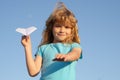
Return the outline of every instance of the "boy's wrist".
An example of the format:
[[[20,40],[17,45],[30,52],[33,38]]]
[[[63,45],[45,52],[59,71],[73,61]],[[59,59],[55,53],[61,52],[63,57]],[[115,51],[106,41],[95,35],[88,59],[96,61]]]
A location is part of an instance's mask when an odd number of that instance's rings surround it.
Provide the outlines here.
[[[24,49],[27,49],[25,50],[30,49],[31,49],[31,46],[25,46]]]

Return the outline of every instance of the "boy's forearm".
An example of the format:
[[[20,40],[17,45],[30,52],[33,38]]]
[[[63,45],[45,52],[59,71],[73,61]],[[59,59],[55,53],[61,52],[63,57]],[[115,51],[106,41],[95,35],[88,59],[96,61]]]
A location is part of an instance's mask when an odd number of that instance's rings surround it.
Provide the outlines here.
[[[74,61],[79,59],[80,55],[75,53],[74,53],[71,52],[67,54],[68,58],[68,61]]]
[[[79,50],[73,50],[67,54],[68,56],[69,61],[74,61],[79,59],[81,54],[81,49],[77,49]]]
[[[36,68],[34,60],[32,56],[32,51],[31,47],[25,47],[24,50],[25,48],[26,61],[26,65],[30,76],[34,76],[36,73]]]

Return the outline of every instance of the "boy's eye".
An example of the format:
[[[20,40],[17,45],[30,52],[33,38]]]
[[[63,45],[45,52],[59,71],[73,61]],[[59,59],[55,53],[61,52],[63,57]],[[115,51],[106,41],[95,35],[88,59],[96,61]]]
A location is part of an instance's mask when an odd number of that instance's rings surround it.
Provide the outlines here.
[[[69,29],[70,27],[69,26],[65,26],[65,28]]]

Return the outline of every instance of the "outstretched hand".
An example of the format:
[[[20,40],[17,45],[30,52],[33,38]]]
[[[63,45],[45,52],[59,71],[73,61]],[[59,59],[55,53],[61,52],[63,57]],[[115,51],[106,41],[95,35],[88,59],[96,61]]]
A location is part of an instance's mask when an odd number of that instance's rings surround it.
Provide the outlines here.
[[[66,61],[64,62],[70,61],[70,55],[68,54],[56,54],[55,59],[54,57],[53,61]]]

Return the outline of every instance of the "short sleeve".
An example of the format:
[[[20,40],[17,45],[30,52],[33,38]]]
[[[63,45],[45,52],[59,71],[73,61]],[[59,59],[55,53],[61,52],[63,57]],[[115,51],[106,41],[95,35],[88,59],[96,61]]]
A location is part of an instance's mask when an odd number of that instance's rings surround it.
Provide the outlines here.
[[[72,45],[72,49],[75,48],[81,48],[82,49],[81,45],[78,43],[73,43]],[[82,59],[83,58],[82,51],[79,59]]]
[[[39,47],[36,52],[35,56],[39,55],[39,56],[43,57],[43,56],[42,52],[43,54],[42,47]]]

